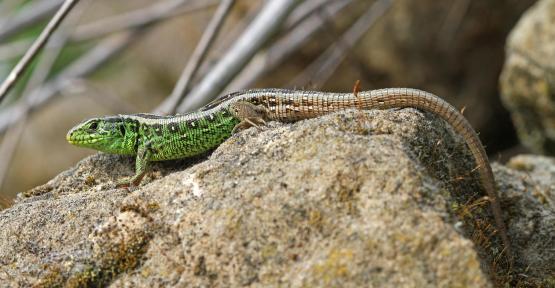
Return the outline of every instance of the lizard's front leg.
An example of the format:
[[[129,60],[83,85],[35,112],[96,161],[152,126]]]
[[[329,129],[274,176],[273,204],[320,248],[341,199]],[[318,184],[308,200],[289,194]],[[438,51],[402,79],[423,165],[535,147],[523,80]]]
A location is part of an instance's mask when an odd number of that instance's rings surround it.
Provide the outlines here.
[[[261,129],[260,125],[265,125],[268,118],[267,109],[262,106],[258,106],[248,102],[244,101],[240,101],[230,104],[229,110],[232,115],[242,121],[233,128],[232,133],[233,134],[237,133],[239,130],[246,129],[250,127],[256,127],[259,129]]]
[[[152,151],[150,143],[148,143],[139,146],[137,153],[135,167],[135,175],[132,177],[127,177],[119,181],[116,185],[117,188],[126,188],[132,186],[138,186],[146,173],[149,161],[152,154]]]

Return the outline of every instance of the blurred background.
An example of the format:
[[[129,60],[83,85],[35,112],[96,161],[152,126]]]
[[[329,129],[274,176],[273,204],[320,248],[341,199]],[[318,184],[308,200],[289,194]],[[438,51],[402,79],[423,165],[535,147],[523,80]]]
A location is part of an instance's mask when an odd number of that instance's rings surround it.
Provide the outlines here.
[[[29,70],[0,106],[0,199],[5,206],[20,192],[44,183],[94,151],[73,147],[65,141],[65,133],[74,125],[91,116],[155,111],[163,115],[194,109],[220,95],[245,88],[270,87],[346,92],[351,91],[356,80],[360,80],[362,90],[392,87],[409,87],[422,89],[440,96],[462,110],[479,134],[492,160],[501,161],[512,154],[523,151],[543,152],[541,144],[520,144],[509,111],[511,105],[502,105],[500,76],[507,57],[506,48],[509,34],[523,15],[536,1],[532,0],[308,0],[304,1],[286,0],[217,0],[118,0],[81,0],[71,11]],[[0,0],[0,80],[4,78],[62,4],[63,0]],[[513,83],[512,74],[504,72],[506,82]]]

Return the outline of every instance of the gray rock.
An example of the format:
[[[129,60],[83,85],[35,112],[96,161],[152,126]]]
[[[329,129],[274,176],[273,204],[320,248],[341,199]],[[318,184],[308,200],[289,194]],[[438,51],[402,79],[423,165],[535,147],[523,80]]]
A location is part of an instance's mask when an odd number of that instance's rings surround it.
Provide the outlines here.
[[[113,287],[206,286],[277,286],[416,287],[433,286],[489,287],[509,282],[506,269],[499,260],[501,245],[495,234],[488,201],[484,199],[476,176],[469,172],[474,168],[473,159],[463,143],[442,120],[413,109],[384,111],[350,111],[291,124],[270,123],[263,131],[248,129],[231,138],[206,158],[156,163],[142,185],[130,192],[111,188],[116,179],[133,173],[133,158],[100,154],[89,157],[44,185],[25,193],[13,207],[0,213],[0,279],[11,286],[38,284],[44,286],[66,285],[70,287],[108,285]],[[526,274],[526,283],[548,283],[553,280],[553,172],[555,164],[547,158],[520,157],[510,163],[526,170],[495,166],[511,237],[518,255],[514,275]]]
[[[512,241],[514,246],[518,248],[518,257],[521,265],[528,265],[534,268],[524,272],[529,276],[540,279],[546,279],[546,283],[550,283],[555,288],[555,159],[546,157],[529,155],[521,155],[512,158],[505,167],[500,165],[496,166],[496,175],[499,179],[498,184],[508,201],[505,207],[510,217],[508,221],[512,231]],[[547,282],[548,278],[552,282]]]
[[[536,3],[523,17],[511,33],[507,45],[507,57],[500,80],[504,105],[511,111],[513,121],[517,129],[521,142],[532,151],[540,154],[555,155],[555,96],[555,34],[555,0],[541,0]]]

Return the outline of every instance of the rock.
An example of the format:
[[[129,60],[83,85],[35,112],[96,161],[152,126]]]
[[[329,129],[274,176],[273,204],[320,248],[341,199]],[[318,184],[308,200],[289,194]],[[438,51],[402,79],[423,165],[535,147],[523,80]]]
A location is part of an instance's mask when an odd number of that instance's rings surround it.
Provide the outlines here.
[[[513,245],[519,249],[518,257],[521,265],[528,265],[533,268],[525,272],[528,277],[546,279],[546,283],[550,283],[550,287],[555,287],[555,239],[555,159],[540,156],[526,155],[522,155],[511,158],[506,167],[497,165],[496,170],[499,181],[499,186],[503,191],[508,200],[508,205],[504,205],[507,210],[507,214],[511,215],[508,223],[511,228]]]
[[[262,131],[251,128],[229,139],[206,158],[156,163],[143,185],[129,192],[111,188],[114,182],[133,173],[133,158],[100,154],[89,157],[44,185],[23,194],[14,206],[0,213],[0,280],[11,285],[67,286],[72,287],[109,285],[113,287],[204,286],[356,286],[395,287],[403,286],[484,287],[525,280],[510,277],[499,260],[501,245],[495,234],[488,201],[484,199],[476,175],[469,174],[474,166],[471,154],[447,125],[433,116],[413,109],[383,111],[349,111],[290,124],[271,123]],[[494,166],[501,192],[500,197],[517,257],[514,276],[526,273],[526,283],[553,283],[553,233],[554,222],[553,195],[553,159],[522,157],[511,162],[510,167]]]
[[[540,154],[555,155],[555,99],[554,95],[555,81],[555,30],[555,0],[542,0],[537,2],[523,17],[511,33],[507,45],[507,57],[500,80],[504,105],[511,111],[513,121],[517,129],[521,142],[532,151]]]

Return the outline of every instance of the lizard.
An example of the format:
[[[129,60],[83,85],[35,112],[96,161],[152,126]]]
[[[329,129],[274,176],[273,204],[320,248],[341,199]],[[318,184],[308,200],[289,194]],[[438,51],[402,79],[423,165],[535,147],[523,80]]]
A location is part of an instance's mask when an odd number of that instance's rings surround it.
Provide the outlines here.
[[[512,261],[512,257],[506,228],[503,220],[493,173],[484,148],[477,134],[470,124],[460,112],[446,101],[431,93],[411,88],[390,88],[365,91],[359,91],[356,84],[353,93],[339,93],[278,89],[253,89],[224,95],[196,111],[187,114],[170,116],[162,116],[151,114],[141,114],[110,116],[89,119],[73,127],[67,134],[66,138],[69,143],[113,154],[136,155],[135,176],[119,182],[118,187],[137,186],[146,172],[149,162],[185,158],[204,153],[213,149],[239,130],[253,126],[260,127],[268,121],[293,122],[348,109],[372,109],[415,108],[434,114],[448,123],[464,140],[474,158],[481,183],[489,199],[496,225],[507,254]]]

